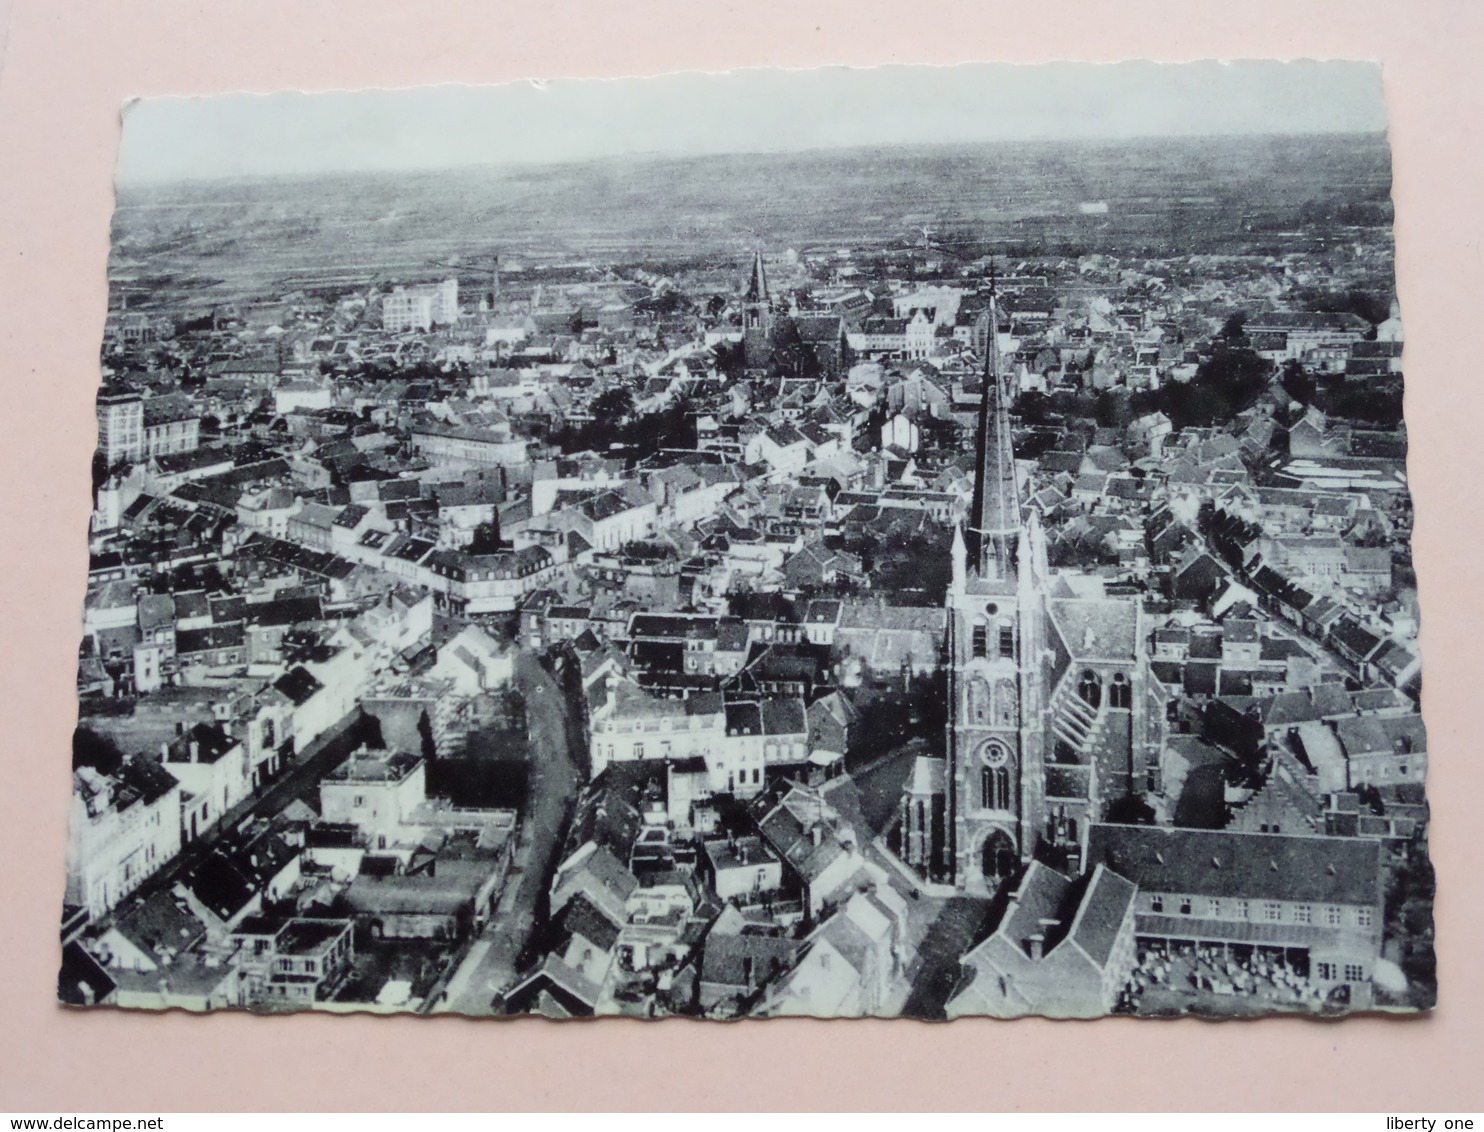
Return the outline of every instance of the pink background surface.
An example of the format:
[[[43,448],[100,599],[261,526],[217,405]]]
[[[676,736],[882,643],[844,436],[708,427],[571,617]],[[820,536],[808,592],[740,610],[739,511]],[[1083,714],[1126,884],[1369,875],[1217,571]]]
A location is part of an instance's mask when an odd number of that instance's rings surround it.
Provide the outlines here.
[[[0,981],[0,1109],[57,1111],[617,1108],[1480,1109],[1484,981],[1478,817],[1484,762],[1478,745],[1484,461],[1484,393],[1478,333],[1484,258],[1484,90],[1476,58],[1484,39],[1484,6],[1473,0],[1157,0],[924,3],[628,3],[254,0],[250,5],[168,0],[0,0],[0,381],[3,385],[3,653],[0,657]],[[1400,294],[1408,338],[1406,360],[1432,773],[1441,1005],[1428,1019],[1258,1022],[954,1022],[547,1023],[311,1016],[275,1019],[66,1011],[54,1004],[76,648],[85,580],[88,483],[119,104],[130,95],[641,74],[744,66],[1211,57],[1355,58],[1383,60],[1395,164]]]

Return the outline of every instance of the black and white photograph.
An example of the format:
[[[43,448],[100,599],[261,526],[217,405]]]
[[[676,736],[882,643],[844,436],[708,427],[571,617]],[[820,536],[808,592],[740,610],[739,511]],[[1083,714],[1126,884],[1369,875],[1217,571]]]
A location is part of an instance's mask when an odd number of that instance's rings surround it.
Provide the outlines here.
[[[1238,1017],[1429,1011],[1437,1002],[1421,680],[1387,118],[1378,64],[1256,61],[739,70],[623,79],[139,99],[123,106],[101,364],[83,619],[57,997],[74,1007],[662,1018]]]

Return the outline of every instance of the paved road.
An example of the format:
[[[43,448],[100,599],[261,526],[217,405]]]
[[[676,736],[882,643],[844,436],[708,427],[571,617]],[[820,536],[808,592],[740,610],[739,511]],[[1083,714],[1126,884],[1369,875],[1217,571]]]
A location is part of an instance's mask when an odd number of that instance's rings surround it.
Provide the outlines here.
[[[518,959],[538,925],[570,807],[577,794],[581,779],[576,763],[577,715],[571,703],[533,654],[523,650],[517,656],[515,682],[526,702],[530,767],[529,791],[520,829],[512,875],[495,914],[454,975],[435,1011],[474,1014],[492,1014],[492,999],[515,979]]]

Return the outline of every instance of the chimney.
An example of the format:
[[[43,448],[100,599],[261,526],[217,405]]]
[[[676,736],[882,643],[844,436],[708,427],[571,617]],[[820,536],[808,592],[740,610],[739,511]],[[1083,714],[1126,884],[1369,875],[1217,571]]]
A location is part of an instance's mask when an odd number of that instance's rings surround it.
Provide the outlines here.
[[[1036,962],[1044,957],[1045,932],[1038,931],[1030,936],[1026,942],[1029,957]]]
[[[162,762],[168,761],[170,752],[170,747],[168,743],[162,741],[160,745],[160,757]]]
[[[195,763],[199,761],[199,742],[194,738],[189,741],[189,748],[190,762]]]
[[[817,847],[821,844],[822,838],[822,830],[821,825],[816,823],[810,827],[810,838],[813,845]]]

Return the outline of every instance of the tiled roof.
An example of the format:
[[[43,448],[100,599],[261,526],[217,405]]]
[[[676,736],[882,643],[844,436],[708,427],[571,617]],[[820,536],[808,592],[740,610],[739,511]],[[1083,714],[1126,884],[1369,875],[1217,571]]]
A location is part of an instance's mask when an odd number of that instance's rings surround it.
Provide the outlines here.
[[[1159,893],[1376,906],[1382,898],[1381,845],[1374,841],[1346,838],[1095,824],[1089,833],[1088,864],[1102,863],[1144,890]]]

